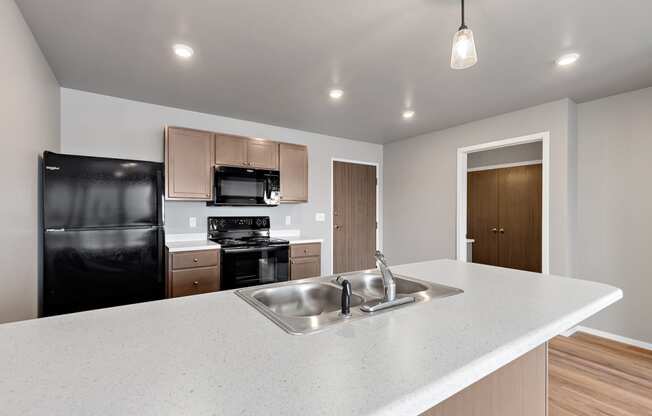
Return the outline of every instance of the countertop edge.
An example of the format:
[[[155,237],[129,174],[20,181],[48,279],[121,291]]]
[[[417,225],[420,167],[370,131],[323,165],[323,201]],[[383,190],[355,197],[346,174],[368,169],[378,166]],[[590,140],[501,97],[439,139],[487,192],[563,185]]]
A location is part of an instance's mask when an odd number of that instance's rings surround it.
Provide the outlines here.
[[[210,250],[218,250],[222,248],[219,244],[206,241],[207,242],[190,241],[184,242],[178,241],[176,242],[170,242],[166,243],[166,248],[170,253],[181,252],[201,251]]]
[[[491,353],[428,385],[403,398],[395,400],[372,414],[375,416],[390,416],[398,414],[421,414],[511,362],[537,347],[547,342],[558,335],[619,300],[624,296],[621,289],[614,288],[613,292],[582,308],[564,318],[543,327],[495,350]]]
[[[289,242],[290,245],[305,244],[317,243],[321,243],[323,244],[324,239],[320,238],[299,238],[295,239],[290,239]]]

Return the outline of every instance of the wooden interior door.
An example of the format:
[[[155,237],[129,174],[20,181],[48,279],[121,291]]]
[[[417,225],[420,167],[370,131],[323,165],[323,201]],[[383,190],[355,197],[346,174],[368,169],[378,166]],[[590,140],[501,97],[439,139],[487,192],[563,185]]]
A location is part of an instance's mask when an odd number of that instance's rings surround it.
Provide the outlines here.
[[[533,165],[521,166],[498,170],[499,202],[498,206],[499,230],[499,266],[536,272],[541,272],[542,266],[542,165]]]
[[[333,167],[333,245],[333,257],[334,273],[340,273],[375,268],[374,254],[376,249],[376,195],[377,179],[375,166],[335,161]]]
[[[467,237],[474,239],[472,262],[516,269],[538,272],[542,271],[542,164],[469,172],[467,176]]]
[[[497,170],[470,171],[467,175],[467,237],[475,240],[473,247],[472,262],[498,266],[498,175]]]

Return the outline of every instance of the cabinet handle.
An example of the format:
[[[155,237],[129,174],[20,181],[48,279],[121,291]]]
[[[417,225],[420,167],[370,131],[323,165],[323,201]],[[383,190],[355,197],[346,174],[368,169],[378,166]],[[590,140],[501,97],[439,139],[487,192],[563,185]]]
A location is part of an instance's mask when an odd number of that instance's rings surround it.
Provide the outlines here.
[[[199,282],[198,281],[194,281],[193,284],[194,286],[198,286],[199,284]]]
[[[502,234],[506,233],[504,232],[506,231],[502,228],[500,228],[499,232]]]
[[[338,230],[342,227],[339,225],[335,225],[334,229],[335,228],[337,230]]]
[[[194,257],[193,262],[198,263],[199,260],[196,258],[195,259]]]
[[[495,227],[490,230],[494,233],[496,233],[498,231],[496,227]]]

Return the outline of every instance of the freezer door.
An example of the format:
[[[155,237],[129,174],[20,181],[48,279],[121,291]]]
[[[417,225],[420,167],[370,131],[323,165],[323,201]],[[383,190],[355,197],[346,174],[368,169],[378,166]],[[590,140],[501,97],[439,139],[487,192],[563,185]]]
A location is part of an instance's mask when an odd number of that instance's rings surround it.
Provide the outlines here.
[[[164,298],[165,291],[164,280],[164,232],[161,226],[151,228],[108,230],[79,230],[45,233],[43,315],[47,316],[154,300]]]
[[[128,160],[112,159],[65,155],[45,151],[44,156],[43,185],[44,223],[46,229],[147,226],[162,225],[163,165],[159,163]]]

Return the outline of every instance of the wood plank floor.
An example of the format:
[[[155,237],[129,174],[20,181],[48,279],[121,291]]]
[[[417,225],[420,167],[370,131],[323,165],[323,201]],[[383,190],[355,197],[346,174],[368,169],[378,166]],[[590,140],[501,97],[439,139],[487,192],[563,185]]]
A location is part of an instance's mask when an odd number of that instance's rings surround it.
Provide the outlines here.
[[[652,416],[652,351],[642,349],[584,333],[579,332],[570,337],[557,337],[549,343],[549,416]]]

